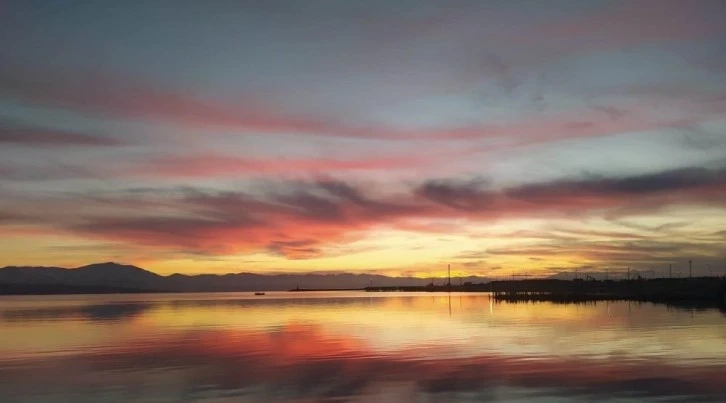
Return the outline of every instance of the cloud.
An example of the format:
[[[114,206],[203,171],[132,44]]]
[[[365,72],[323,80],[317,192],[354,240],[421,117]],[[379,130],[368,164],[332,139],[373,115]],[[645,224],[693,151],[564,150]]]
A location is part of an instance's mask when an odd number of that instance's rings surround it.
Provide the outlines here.
[[[454,209],[493,216],[512,214],[516,215],[537,214],[577,214],[594,210],[621,207],[637,208],[640,203],[647,203],[648,207],[661,206],[681,202],[719,203],[714,197],[726,193],[726,172],[722,169],[686,168],[671,171],[620,178],[588,177],[582,179],[564,180],[497,190],[484,187],[481,181],[428,181],[416,189],[416,193],[425,199]]]
[[[321,256],[320,246],[358,239],[356,234],[388,219],[394,220],[416,211],[415,206],[393,201],[374,200],[355,187],[339,181],[320,180],[315,182],[289,182],[279,190],[271,189],[262,195],[240,192],[207,193],[191,190],[160,197],[149,195],[127,195],[121,198],[115,197],[110,199],[127,213],[114,215],[81,215],[63,227],[73,233],[88,237],[142,244],[148,247],[180,247],[210,253],[220,253],[266,251],[294,259]],[[158,210],[170,210],[177,213],[160,215]],[[102,198],[97,200],[107,206],[107,201]]]
[[[14,163],[0,164],[0,180],[4,180],[20,182],[69,180],[70,179],[94,179],[100,181],[104,181],[112,177],[114,173],[109,170],[107,166],[97,167],[92,167],[86,164],[57,162],[54,158],[40,158]]]
[[[165,120],[182,124],[191,124],[203,126],[230,127],[259,132],[301,132],[324,133],[336,132],[339,127],[311,120],[289,116],[279,112],[272,114],[264,108],[245,100],[229,105],[200,98],[181,91],[167,89],[160,86],[140,83],[109,75],[103,72],[94,72],[89,74],[63,75],[54,72],[25,70],[21,72],[7,67],[0,71],[0,91],[31,103],[117,117]]]
[[[513,46],[537,45],[545,48],[553,55],[572,52],[588,52],[637,46],[649,44],[709,38],[726,32],[726,28],[721,24],[716,16],[724,11],[723,4],[717,1],[703,1],[692,7],[675,0],[647,0],[635,2],[625,2],[591,13],[586,13],[541,24],[536,24],[518,31],[508,39],[508,43]]]
[[[596,237],[596,238],[619,239],[640,239],[645,238],[645,236],[627,232],[599,230],[575,229],[556,229],[557,232],[573,238],[578,238],[582,237],[587,238]]]
[[[322,251],[315,246],[320,242],[313,239],[300,239],[302,240],[284,241],[273,241],[267,245],[267,250],[277,255],[286,257],[290,259],[301,259],[319,257],[323,255]]]
[[[128,119],[157,120],[187,127],[218,128],[253,134],[300,134],[346,138],[404,140],[497,140],[501,143],[466,148],[464,154],[571,139],[677,127],[721,116],[726,110],[726,103],[715,101],[707,92],[684,98],[680,93],[662,97],[656,101],[673,109],[673,113],[664,116],[653,109],[653,99],[639,103],[630,101],[622,105],[594,105],[590,107],[577,107],[555,113],[532,115],[526,118],[469,123],[452,121],[428,127],[410,128],[379,124],[344,124],[339,120],[306,114],[293,114],[281,105],[266,103],[247,94],[240,94],[237,101],[208,99],[193,94],[190,90],[165,88],[159,85],[112,76],[106,73],[62,74],[56,72],[10,69],[0,69],[0,92],[33,104]],[[44,142],[96,145],[112,145],[113,141],[80,134],[58,133],[29,132],[6,135],[7,141]],[[232,157],[219,156],[219,160],[208,168],[211,173],[214,167],[232,169],[276,170],[274,163],[236,160]],[[376,166],[406,164],[406,158],[398,157],[397,161],[383,158],[370,161],[350,161],[347,169],[371,169]],[[160,162],[167,172],[185,172],[181,159],[171,158]],[[195,162],[192,157],[186,172],[192,173],[195,165],[200,172],[207,172],[200,166],[204,156]],[[296,161],[300,166],[315,166],[318,161]],[[214,137],[221,138],[226,135],[219,131]],[[336,161],[345,169],[345,161]]]
[[[456,181],[432,180],[426,182],[416,189],[416,194],[421,197],[456,209],[477,211],[482,210],[494,203],[497,196],[496,192],[491,192],[486,188],[487,182],[478,178],[460,182]]]
[[[376,191],[373,186],[327,178],[310,181],[268,182],[256,190],[213,192],[190,188],[163,192],[152,189],[141,189],[131,192],[102,193],[30,200],[17,198],[4,201],[9,210],[52,228],[89,238],[124,242],[149,248],[181,249],[208,254],[217,254],[261,251],[296,259],[326,256],[331,245],[344,245],[366,236],[367,232],[381,226],[403,229],[468,234],[467,226],[451,222],[488,223],[511,219],[556,217],[574,220],[586,217],[603,217],[613,212],[634,216],[674,205],[706,205],[722,208],[726,205],[726,175],[719,169],[690,168],[631,177],[613,178],[585,176],[581,178],[507,188],[495,188],[482,178],[427,181],[412,187],[403,185],[397,192]],[[642,256],[654,251],[633,242],[643,239],[644,235],[594,229],[556,229],[546,232],[517,232],[501,238],[555,239],[564,254],[571,239],[607,239],[620,251],[627,251],[637,244]],[[584,255],[607,257],[607,248],[598,246],[597,251],[586,251],[579,246],[571,251]],[[557,248],[548,246],[541,250],[528,249],[521,253],[557,255]]]
[[[0,119],[0,144],[16,145],[30,147],[40,147],[44,146],[53,147],[101,146],[115,146],[123,144],[121,141],[112,138],[60,130],[26,126],[13,121],[9,121]]]
[[[0,51],[8,61],[0,66],[0,100],[6,107],[0,122],[2,209],[0,224],[103,240],[113,240],[154,251],[183,250],[208,256],[233,252],[256,252],[294,259],[333,256],[351,242],[383,228],[417,233],[423,238],[442,233],[475,237],[485,226],[551,219],[577,221],[571,231],[507,228],[502,243],[598,238],[625,241],[666,236],[666,230],[614,230],[590,227],[582,219],[602,216],[611,224],[672,206],[724,207],[724,169],[701,168],[723,157],[726,101],[720,79],[723,52],[717,41],[725,32],[722,2],[708,0],[688,5],[672,0],[619,1],[530,11],[516,4],[488,4],[468,1],[396,4],[380,0],[366,9],[346,3],[291,8],[276,4],[213,5],[182,7],[132,5],[113,18],[113,29],[97,29],[108,10],[89,3],[61,18],[36,8],[22,8],[0,30],[21,41],[0,40]],[[139,32],[139,26],[154,28],[133,39],[118,33]],[[321,174],[345,178],[295,181]],[[198,188],[164,192],[179,183]],[[269,180],[261,189],[249,184],[260,177]],[[579,169],[619,176],[580,175]],[[123,190],[126,186],[149,187],[142,193]],[[652,173],[657,170],[685,166],[696,167]],[[352,178],[373,179],[361,185]],[[23,194],[9,197],[6,188]],[[693,236],[695,228],[678,231]]]
[[[0,211],[0,224],[4,224],[20,222],[26,222],[31,218],[25,215],[10,211]]]
[[[687,221],[673,222],[658,225],[654,226],[650,226],[637,223],[630,222],[622,220],[612,220],[610,221],[624,227],[640,231],[653,232],[667,233],[671,233],[676,230],[690,226],[692,223]]]
[[[264,159],[258,158],[230,156],[222,154],[207,153],[201,154],[157,158],[135,165],[131,170],[130,174],[137,174],[145,176],[178,177],[220,177],[244,174],[267,175],[340,172],[373,171],[380,171],[420,167],[431,161],[423,158],[407,156],[380,157],[376,156],[356,159],[346,158],[270,158]],[[120,171],[119,175],[125,175],[129,173]]]
[[[623,260],[628,258],[637,261],[647,258],[656,259],[665,255],[677,254],[686,249],[704,245],[685,242],[676,242],[664,240],[656,242],[648,240],[634,241],[606,240],[594,241],[571,240],[563,242],[554,242],[518,248],[492,248],[487,250],[485,255],[512,255],[535,256],[547,256],[566,255],[577,256],[586,259],[609,261]]]
[[[124,240],[135,240],[134,243],[153,245],[171,245],[182,247],[204,248],[208,242],[215,242],[210,239],[215,232],[219,234],[226,230],[242,231],[254,225],[254,221],[243,220],[238,217],[228,217],[223,221],[206,218],[180,217],[168,217],[153,216],[149,217],[107,217],[100,219],[91,219],[86,223],[73,226],[72,230],[84,233],[92,233],[100,236]]]

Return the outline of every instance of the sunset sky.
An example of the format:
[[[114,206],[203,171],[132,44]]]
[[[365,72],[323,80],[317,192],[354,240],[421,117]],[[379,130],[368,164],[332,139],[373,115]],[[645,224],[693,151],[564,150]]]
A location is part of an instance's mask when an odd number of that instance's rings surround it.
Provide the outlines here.
[[[159,273],[295,272],[334,271],[424,276],[444,271],[450,262],[456,275],[510,276],[514,273],[540,275],[572,270],[634,269],[686,273],[688,259],[694,260],[694,273],[726,272],[726,3],[720,0],[532,1],[337,0],[289,1],[17,1],[0,1],[0,265],[79,265],[102,261],[132,263]]]

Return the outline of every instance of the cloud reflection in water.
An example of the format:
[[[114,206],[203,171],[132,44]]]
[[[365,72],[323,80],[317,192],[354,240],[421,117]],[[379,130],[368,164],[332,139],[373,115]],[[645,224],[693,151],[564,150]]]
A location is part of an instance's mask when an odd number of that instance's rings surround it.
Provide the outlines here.
[[[650,316],[650,320],[628,323],[627,303],[610,306],[561,307],[545,304],[520,306],[495,304],[491,314],[487,297],[453,297],[451,318],[448,314],[448,300],[439,297],[422,296],[398,298],[339,298],[308,300],[162,300],[140,303],[147,308],[134,315],[90,324],[94,326],[137,327],[137,335],[111,344],[92,345],[59,353],[0,360],[0,395],[10,396],[10,401],[54,401],[65,398],[77,401],[223,401],[228,398],[234,401],[470,401],[532,399],[585,400],[619,398],[719,401],[726,398],[726,387],[722,380],[726,361],[678,360],[676,352],[651,353],[647,347],[648,339],[660,338],[665,327],[679,322],[692,333],[702,332],[703,341],[712,342],[705,326],[663,306],[640,305],[630,309],[635,318]],[[575,340],[572,355],[551,348],[548,353],[532,355],[524,340],[519,355],[514,348],[501,349],[477,343],[497,344],[497,339],[528,332],[537,337],[525,339],[545,351],[553,345],[545,339],[547,323],[557,328],[561,337]],[[637,337],[644,350],[641,355],[623,354],[616,345],[603,353],[597,341],[614,328],[623,339]],[[392,348],[379,348],[380,331],[397,333],[406,342]],[[462,330],[460,339],[452,337],[448,344],[425,332],[430,328],[450,325],[448,337]],[[592,328],[591,346],[578,345],[583,327]],[[10,316],[13,320],[48,321],[48,315]],[[716,338],[724,336],[724,324],[713,322]],[[723,320],[718,312],[695,312],[695,315],[717,315],[706,319]],[[493,315],[501,315],[510,321],[495,322]],[[684,350],[692,348],[685,338],[681,345]],[[409,322],[402,319],[405,312],[414,317]],[[660,343],[657,348],[665,350],[669,344]],[[373,319],[384,328],[376,330]],[[256,321],[266,315],[268,322]]]

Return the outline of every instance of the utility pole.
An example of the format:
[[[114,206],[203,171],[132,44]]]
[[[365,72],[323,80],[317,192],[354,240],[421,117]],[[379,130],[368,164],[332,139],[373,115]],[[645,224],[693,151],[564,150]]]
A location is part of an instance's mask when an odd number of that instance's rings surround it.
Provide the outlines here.
[[[450,288],[451,282],[451,268],[449,263],[448,268],[448,284]]]

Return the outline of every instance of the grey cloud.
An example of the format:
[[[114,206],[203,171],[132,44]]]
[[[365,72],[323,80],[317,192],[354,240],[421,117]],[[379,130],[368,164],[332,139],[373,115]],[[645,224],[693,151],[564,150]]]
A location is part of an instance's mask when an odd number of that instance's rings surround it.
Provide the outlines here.
[[[42,146],[53,147],[103,146],[116,146],[124,144],[120,140],[106,136],[92,135],[84,133],[45,128],[25,125],[21,123],[0,118],[0,144],[34,147]]]

